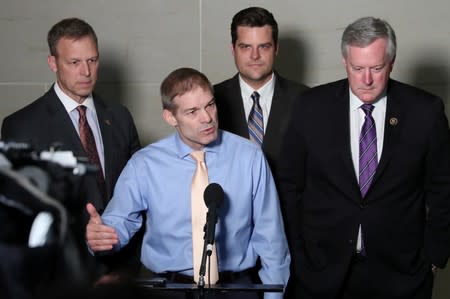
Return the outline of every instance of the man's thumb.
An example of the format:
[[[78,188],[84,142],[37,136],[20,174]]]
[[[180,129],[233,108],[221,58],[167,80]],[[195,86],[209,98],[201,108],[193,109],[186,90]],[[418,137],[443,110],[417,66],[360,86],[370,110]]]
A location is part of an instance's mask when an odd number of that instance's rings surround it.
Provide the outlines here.
[[[87,211],[90,216],[90,220],[89,221],[94,223],[97,224],[102,224],[102,222],[101,218],[93,204],[89,203],[87,203],[86,208]]]

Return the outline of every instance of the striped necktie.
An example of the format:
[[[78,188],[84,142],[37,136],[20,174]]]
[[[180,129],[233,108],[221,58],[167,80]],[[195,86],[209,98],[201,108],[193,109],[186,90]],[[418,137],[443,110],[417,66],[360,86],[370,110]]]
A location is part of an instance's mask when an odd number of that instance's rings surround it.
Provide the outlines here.
[[[370,104],[363,104],[361,107],[365,114],[365,120],[361,129],[359,147],[359,185],[361,194],[363,198],[366,196],[367,192],[370,187],[378,164],[377,151],[377,141],[375,121],[372,116],[372,113],[374,106]],[[364,239],[364,230],[362,226],[360,228],[361,236],[361,255],[366,256],[366,245]]]
[[[361,107],[365,114],[366,114],[364,123],[361,130],[359,146],[359,184],[362,197],[366,197],[365,196],[370,186],[378,164],[377,151],[377,143],[376,128],[372,113],[374,106],[370,104],[363,104]]]
[[[250,112],[248,122],[249,134],[250,140],[251,140],[260,146],[262,145],[264,133],[264,126],[262,110],[259,101],[260,95],[255,90],[251,96],[253,101],[253,105]]]

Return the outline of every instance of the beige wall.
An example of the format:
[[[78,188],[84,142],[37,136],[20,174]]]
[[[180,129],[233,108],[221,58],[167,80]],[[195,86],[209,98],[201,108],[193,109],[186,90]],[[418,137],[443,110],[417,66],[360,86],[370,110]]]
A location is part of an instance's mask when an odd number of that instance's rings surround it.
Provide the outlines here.
[[[344,73],[339,52],[339,41],[344,27],[357,18],[369,15],[381,17],[389,21],[396,31],[398,40],[398,51],[396,63],[392,77],[423,88],[441,96],[446,103],[448,113],[450,109],[450,2],[446,0],[380,0],[376,1],[358,0],[323,1],[303,0],[252,1],[234,0],[82,0],[72,1],[50,0],[0,0],[0,67],[0,121],[7,115],[35,99],[48,89],[55,78],[47,67],[46,58],[48,52],[45,39],[48,29],[61,18],[75,16],[85,19],[93,26],[99,37],[101,56],[101,71],[97,91],[110,100],[120,101],[129,108],[134,116],[143,144],[154,141],[172,131],[162,120],[159,93],[159,83],[171,70],[183,66],[190,66],[204,71],[215,84],[235,74],[235,70],[230,51],[230,38],[229,29],[232,16],[240,9],[254,5],[263,6],[273,12],[279,24],[280,34],[280,51],[276,68],[286,76],[311,86],[342,78]],[[450,297],[450,270],[438,275],[434,299]]]

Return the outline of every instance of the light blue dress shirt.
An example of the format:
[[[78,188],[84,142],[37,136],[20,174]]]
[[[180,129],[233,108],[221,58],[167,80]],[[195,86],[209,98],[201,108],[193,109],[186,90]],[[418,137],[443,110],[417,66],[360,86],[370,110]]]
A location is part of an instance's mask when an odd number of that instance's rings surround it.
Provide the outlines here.
[[[113,197],[102,215],[103,222],[117,229],[120,243],[117,250],[124,246],[140,227],[143,221],[139,211],[145,211],[147,215],[146,232],[143,241],[141,259],[144,266],[157,273],[171,271],[193,276],[191,216],[191,183],[196,163],[190,155],[192,149],[182,142],[177,132],[168,137],[146,147],[134,154],[121,174],[116,185]],[[208,169],[209,183],[220,183],[226,196],[218,212],[218,222],[216,228],[216,245],[219,263],[219,271],[242,271],[254,266],[259,255],[263,265],[259,273],[262,282],[266,284],[288,284],[290,258],[280,210],[278,197],[271,172],[260,148],[248,140],[227,132],[219,131],[219,138],[205,148],[205,161]],[[281,298],[281,293],[266,294],[266,298]]]

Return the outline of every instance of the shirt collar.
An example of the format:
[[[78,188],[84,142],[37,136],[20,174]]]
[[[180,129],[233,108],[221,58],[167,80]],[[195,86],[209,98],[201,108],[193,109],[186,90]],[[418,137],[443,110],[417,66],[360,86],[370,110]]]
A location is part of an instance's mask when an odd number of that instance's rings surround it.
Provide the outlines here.
[[[274,72],[272,72],[272,76],[270,80],[263,85],[263,86],[256,90],[254,89],[248,84],[244,81],[240,74],[239,75],[239,82],[242,94],[244,98],[244,100],[250,100],[251,102],[251,96],[254,91],[258,92],[260,96],[260,99],[264,100],[269,94],[273,94],[275,83],[275,77],[276,77]]]
[[[69,113],[78,107],[80,104],[74,100],[62,91],[63,90],[59,87],[58,82],[55,82],[54,87],[55,92],[63,105],[68,113]],[[95,112],[95,106],[93,100],[92,94],[90,94],[81,105],[83,105],[87,107],[87,109]]]
[[[349,86],[350,102],[350,111],[354,111],[361,107],[360,106],[364,104],[352,91],[350,87]],[[379,99],[372,103],[375,107],[384,107],[386,106],[387,98],[386,94],[387,93],[383,92]]]
[[[176,131],[175,134],[175,148],[176,152],[180,158],[185,158],[185,157],[190,155],[193,150],[192,148],[191,148],[183,142],[180,136],[178,131]],[[222,132],[219,128],[218,131],[218,135],[217,139],[206,146],[202,149],[206,152],[218,153],[217,152],[219,151],[220,145],[222,141]]]

